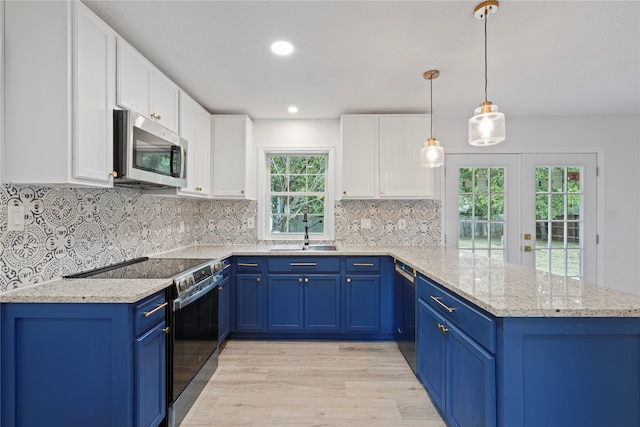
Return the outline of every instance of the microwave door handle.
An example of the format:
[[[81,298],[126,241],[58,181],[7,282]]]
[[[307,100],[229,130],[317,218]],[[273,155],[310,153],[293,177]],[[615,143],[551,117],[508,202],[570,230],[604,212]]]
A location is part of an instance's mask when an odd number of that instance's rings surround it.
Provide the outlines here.
[[[174,160],[177,155],[179,159],[181,155],[181,148],[178,146],[173,146],[171,147],[170,158],[170,175],[173,177],[179,177],[180,175],[180,170],[176,171],[174,168]],[[182,160],[180,163],[180,167],[182,167]]]

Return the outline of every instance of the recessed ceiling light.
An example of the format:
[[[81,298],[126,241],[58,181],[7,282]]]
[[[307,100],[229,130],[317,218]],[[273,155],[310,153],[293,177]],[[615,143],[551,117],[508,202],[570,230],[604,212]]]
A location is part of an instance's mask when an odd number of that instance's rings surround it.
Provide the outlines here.
[[[277,41],[273,43],[272,43],[270,47],[273,53],[283,56],[289,55],[293,52],[294,48],[292,44],[290,42],[284,41]]]
[[[290,106],[289,108],[288,106],[288,111],[291,113],[297,113],[298,111],[298,107],[294,106]]]

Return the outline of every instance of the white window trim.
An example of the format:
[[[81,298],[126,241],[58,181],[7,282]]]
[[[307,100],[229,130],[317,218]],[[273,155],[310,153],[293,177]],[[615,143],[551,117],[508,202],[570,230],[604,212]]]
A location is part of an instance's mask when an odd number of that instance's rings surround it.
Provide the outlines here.
[[[333,241],[335,237],[335,191],[336,149],[326,147],[282,148],[258,147],[258,215],[257,234],[259,240],[272,240],[303,241],[304,233],[274,234],[269,232],[269,216],[267,212],[269,183],[268,174],[269,170],[268,161],[270,155],[327,155],[325,188],[327,193],[325,201],[325,212],[324,233],[312,233],[311,240],[328,240]]]

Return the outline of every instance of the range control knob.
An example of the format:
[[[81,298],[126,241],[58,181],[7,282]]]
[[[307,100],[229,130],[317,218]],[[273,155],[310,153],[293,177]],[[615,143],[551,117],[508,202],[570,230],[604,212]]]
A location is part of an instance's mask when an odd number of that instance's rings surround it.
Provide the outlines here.
[[[192,277],[188,277],[186,280],[187,289],[188,288],[190,288],[194,286],[195,285],[194,278]]]
[[[182,292],[186,290],[187,288],[187,282],[184,278],[177,280],[177,288],[179,292]]]

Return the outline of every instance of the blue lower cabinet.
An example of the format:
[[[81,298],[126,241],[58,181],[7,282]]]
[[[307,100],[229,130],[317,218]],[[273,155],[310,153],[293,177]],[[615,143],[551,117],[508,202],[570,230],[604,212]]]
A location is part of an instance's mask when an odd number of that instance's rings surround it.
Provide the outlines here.
[[[346,275],[346,295],[345,302],[346,306],[345,317],[345,327],[348,332],[378,332],[380,329],[380,275]]]
[[[280,274],[272,274],[268,276],[267,299],[267,329],[271,331],[298,331],[303,330],[304,314],[304,278],[302,275]]]
[[[321,275],[306,275],[304,284],[305,292],[304,329],[308,331],[340,331],[341,327],[341,304],[340,281],[340,275],[332,275],[325,274]]]
[[[340,276],[336,274],[270,274],[268,278],[267,297],[267,330],[272,331],[340,331]]]
[[[440,410],[443,414],[445,411],[445,398],[446,364],[447,342],[446,337],[438,325],[443,325],[447,322],[444,318],[434,311],[421,299],[417,302],[417,326],[416,349],[417,355],[416,368],[418,376],[429,393],[434,403]]]
[[[236,329],[239,331],[263,331],[263,291],[262,274],[237,274],[236,279]]]
[[[136,426],[157,426],[163,421],[166,411],[166,343],[165,322],[162,322],[135,341],[135,385],[136,407]]]
[[[164,294],[160,293],[138,304],[28,303],[6,303],[1,305],[1,391],[2,399],[1,426],[6,427],[34,427],[58,425],[67,427],[102,426],[157,426],[164,419],[166,396],[166,335],[164,331],[166,317],[164,309],[157,310],[146,319],[157,319],[150,324],[139,322],[140,316],[164,302]]]

